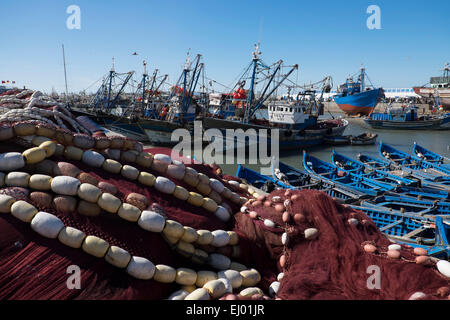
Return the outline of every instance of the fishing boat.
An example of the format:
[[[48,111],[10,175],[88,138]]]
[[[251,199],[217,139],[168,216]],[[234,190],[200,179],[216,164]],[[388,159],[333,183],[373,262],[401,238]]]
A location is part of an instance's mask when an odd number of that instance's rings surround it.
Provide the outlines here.
[[[358,154],[357,159],[368,167],[374,170],[386,171],[392,174],[397,175],[403,177],[409,177],[413,179],[417,179],[420,181],[420,185],[425,187],[430,187],[435,189],[448,190],[450,187],[450,180],[444,177],[430,173],[428,173],[422,170],[416,170],[411,167],[403,167],[392,162],[391,162],[384,158],[382,159],[363,154]]]
[[[384,113],[371,113],[364,121],[373,128],[382,129],[411,130],[450,130],[450,114],[437,115],[437,114],[418,116],[418,108],[414,105],[407,105],[409,106],[397,107],[388,107]]]
[[[366,132],[357,136],[351,136],[350,141],[352,146],[353,145],[372,145],[376,144],[376,139],[377,141],[378,134],[370,133]]]
[[[352,159],[333,150],[332,153],[332,164],[338,168],[346,171],[356,173],[368,178],[374,180],[386,183],[399,185],[414,186],[418,185],[418,181],[410,179],[397,175],[392,174],[386,171],[378,170],[372,170],[364,165],[363,163],[357,160]]]
[[[400,184],[390,183],[369,178],[359,173],[345,171],[333,165],[323,161],[304,152],[303,157],[303,164],[306,171],[314,177],[318,177],[333,182],[345,185],[346,187],[360,191],[372,196],[377,196],[388,192],[392,192],[413,197],[420,197],[428,199],[448,199],[450,196],[448,190],[442,190],[426,187],[420,188],[408,186],[404,186]]]
[[[437,164],[441,166],[442,167],[450,168],[450,163],[444,163],[450,161],[450,159],[429,150],[419,145],[415,142],[414,143],[413,148],[413,152],[417,157],[422,159],[428,162]]]
[[[99,89],[90,105],[86,108],[73,108],[73,112],[77,115],[87,115],[93,120],[105,128],[143,142],[149,142],[155,145],[166,146],[173,146],[180,141],[172,141],[172,132],[178,129],[185,129],[192,133],[194,120],[199,111],[199,106],[193,97],[198,80],[204,66],[201,62],[201,55],[197,55],[192,63],[188,52],[181,76],[175,85],[171,87],[167,96],[161,95],[159,90],[167,78],[167,74],[161,79],[157,79],[157,69],[150,80],[147,73],[146,64],[144,60],[144,71],[137,90],[126,99],[120,99],[123,94],[124,89],[132,78],[134,71],[123,74],[115,72],[114,65]],[[119,104],[120,100],[125,102]]]
[[[414,92],[424,98],[430,98],[435,99],[437,106],[441,109],[446,110],[450,110],[450,66],[447,62],[444,67],[441,71],[443,71],[442,76],[438,77],[431,77],[429,82],[430,86],[428,87],[424,86],[418,87],[413,88]]]
[[[316,177],[312,177],[308,174],[301,170],[293,167],[280,161],[278,164],[278,168],[272,167],[272,175],[273,179],[292,186],[296,188],[303,188],[309,185],[319,184],[325,188],[330,189],[330,188],[340,193],[345,194],[352,199],[362,199],[368,196],[362,192],[361,192],[347,188],[345,186],[330,182],[325,180],[321,180]]]
[[[430,217],[422,217],[415,214],[407,213],[403,213],[399,211],[395,211],[385,208],[380,208],[373,206],[358,206],[350,205],[351,208],[361,211],[367,215],[376,224],[380,231],[386,234],[389,238],[395,242],[425,249],[428,253],[428,255],[437,258],[447,260],[450,258],[450,222],[442,216]]]
[[[314,177],[343,185],[351,189],[361,191],[369,195],[374,196],[379,195],[388,190],[394,190],[394,186],[381,183],[365,178],[355,174],[349,173],[308,154],[309,153],[303,152],[303,165],[306,171]]]
[[[381,142],[379,146],[379,154],[383,157],[392,162],[403,167],[408,167],[414,170],[422,170],[433,175],[445,177],[447,179],[450,175],[450,169],[435,163],[429,162],[425,160],[415,156],[399,150],[391,146]]]
[[[396,210],[402,212],[408,212],[417,214],[423,216],[429,215],[433,216],[438,215],[450,215],[450,202],[444,199],[440,200],[419,199],[412,197],[396,194],[386,194],[381,196],[373,198],[369,200],[361,202],[362,206],[372,205],[378,207],[384,207],[392,210]]]
[[[283,61],[279,61],[269,66],[260,59],[259,43],[255,48],[252,61],[239,78],[235,86],[226,98],[220,99],[219,106],[215,106],[215,110],[223,110],[217,112],[212,116],[207,115],[203,116],[203,128],[208,129],[212,128],[222,130],[225,136],[227,129],[244,130],[252,137],[246,137],[244,143],[253,140],[259,141],[259,133],[263,131],[270,132],[275,129],[279,131],[279,139],[277,139],[280,149],[306,148],[323,144],[324,134],[341,135],[348,125],[347,120],[323,121],[318,120],[320,112],[319,104],[323,96],[323,92],[331,90],[331,77],[327,77],[320,81],[316,85],[320,84],[322,93],[318,103],[316,96],[316,90],[310,89],[301,90],[295,97],[289,93],[286,99],[269,99],[297,68],[298,70],[298,65],[288,66],[288,73],[282,74]],[[266,106],[269,118],[257,117],[257,111]],[[256,87],[258,83],[262,86],[260,94],[256,95]],[[248,90],[244,88],[249,84]],[[234,111],[234,115],[229,116]],[[232,97],[230,102],[230,93]]]
[[[380,100],[384,95],[382,88],[376,88],[373,86],[366,86],[366,78],[368,79],[365,68],[361,67],[357,80],[354,80],[354,76],[347,79],[346,83],[338,87],[337,94],[334,99],[339,108],[349,115],[367,115],[371,114]]]
[[[345,189],[337,187],[335,185],[318,181],[303,184],[300,186],[295,187],[287,183],[271,177],[263,175],[253,170],[247,168],[239,164],[236,176],[244,180],[253,186],[264,191],[272,191],[275,189],[309,190],[316,190],[324,192],[339,202],[344,203],[353,203],[359,200],[361,195],[360,194],[352,193]]]
[[[376,143],[376,140],[378,136],[377,134],[369,133],[364,133],[357,136],[349,135],[345,136],[331,135],[333,136],[327,135],[325,135],[324,140],[326,144],[338,146],[339,145],[372,145]]]
[[[343,145],[347,145],[351,144],[351,136],[330,136],[326,135],[324,138],[324,142],[329,145],[336,146]]]

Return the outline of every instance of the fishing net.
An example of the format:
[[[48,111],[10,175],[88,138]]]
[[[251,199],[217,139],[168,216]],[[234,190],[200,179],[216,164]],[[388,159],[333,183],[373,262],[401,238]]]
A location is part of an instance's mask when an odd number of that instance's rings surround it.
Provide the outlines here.
[[[245,263],[253,262],[259,266],[266,266],[261,271],[263,275],[263,285],[267,286],[276,279],[277,273],[284,272],[278,296],[283,299],[407,299],[417,292],[427,293],[426,299],[439,299],[438,289],[449,286],[449,282],[434,267],[415,264],[415,256],[411,247],[402,246],[401,260],[387,258],[388,245],[392,244],[379,230],[376,226],[364,213],[355,211],[334,201],[323,192],[310,190],[291,192],[296,200],[292,201],[290,210],[291,216],[289,231],[289,241],[286,247],[281,244],[280,235],[285,232],[282,228],[275,229],[266,227],[261,221],[255,221],[247,215],[239,213],[235,216],[237,229],[247,237],[249,248],[242,257]],[[279,212],[258,203],[251,208],[262,218],[271,220],[280,225],[284,225]],[[374,274],[373,266],[378,267],[380,272],[380,284],[379,289],[373,287],[370,276]],[[309,228],[315,228],[320,232],[315,240],[306,240],[302,233]],[[363,249],[363,245],[369,243],[375,245],[378,249],[376,253],[366,253]],[[269,197],[280,196],[284,200],[285,189],[273,192]],[[283,254],[286,258],[285,269],[280,267],[279,259]],[[302,221],[298,222],[292,218],[297,214],[303,215]],[[358,219],[358,225],[349,224],[348,219]]]
[[[438,299],[437,290],[449,286],[449,281],[439,274],[434,266],[417,265],[411,248],[402,246],[402,259],[391,259],[385,255],[390,242],[367,216],[337,203],[324,193],[317,191],[292,191],[278,190],[261,200],[253,200],[247,205],[260,219],[251,218],[247,212],[241,212],[241,206],[227,200],[223,201],[235,215],[225,223],[209,212],[144,185],[64,157],[53,156],[48,163],[23,168],[31,173],[60,170],[83,172],[83,180],[102,182],[123,202],[131,193],[140,194],[148,200],[147,207],[161,211],[170,219],[195,229],[218,230],[234,230],[239,236],[240,255],[233,260],[260,271],[261,277],[260,288],[267,292],[280,273],[284,273],[277,297],[284,299],[408,299],[414,292],[424,292],[427,299]],[[180,286],[149,280],[138,280],[100,259],[87,254],[83,250],[69,248],[58,241],[47,239],[33,231],[28,223],[24,223],[9,214],[0,214],[0,299],[165,299]],[[144,257],[158,264],[202,270],[209,267],[197,265],[175,252],[160,234],[147,232],[136,224],[104,212],[95,217],[87,217],[70,210],[70,201],[66,198],[60,200],[59,210],[47,200],[46,195],[17,187],[4,187],[0,192],[31,203],[39,209],[58,216],[64,223],[126,250],[132,255]],[[226,181],[240,181],[234,177],[222,175],[219,166],[201,164],[179,157],[199,172],[223,182],[228,188],[242,196],[251,197],[245,190]],[[17,137],[4,140],[0,145],[0,152],[22,152],[31,145],[29,140]],[[379,266],[381,281],[380,289],[368,289],[367,284],[369,266]],[[22,105],[14,99],[31,99],[33,92],[5,92],[3,103]],[[67,287],[71,266],[79,266],[81,273],[80,289]],[[270,204],[277,195],[285,205],[290,216],[289,223],[283,222],[281,212]],[[304,231],[313,228],[318,230],[318,238],[305,240]],[[362,249],[365,243],[373,243],[379,250],[374,253],[367,253]],[[172,154],[170,149],[157,148],[145,150],[154,154]],[[190,191],[197,191],[179,179],[176,183]],[[159,175],[151,169],[129,163],[138,169]],[[290,239],[284,246],[281,237],[285,231]],[[10,129],[10,122],[1,122],[2,128]],[[357,219],[358,225],[349,224],[349,219]],[[72,130],[84,126],[72,123]],[[273,225],[265,223],[265,219],[272,221]],[[22,117],[17,123],[24,123]]]

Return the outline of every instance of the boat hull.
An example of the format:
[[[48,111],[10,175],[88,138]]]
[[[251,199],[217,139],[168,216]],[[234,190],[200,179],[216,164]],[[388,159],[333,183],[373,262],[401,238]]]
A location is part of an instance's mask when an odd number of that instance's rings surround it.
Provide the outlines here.
[[[369,125],[374,128],[380,129],[401,130],[450,130],[450,125],[446,120],[444,123],[443,119],[439,119],[420,121],[401,121],[381,120],[365,119],[364,121]]]
[[[270,132],[273,128],[260,125],[243,123],[238,121],[205,117],[202,121],[204,129],[219,129],[226,138],[227,133],[226,129],[239,130],[244,130],[247,134],[238,139],[236,141],[247,145],[251,140],[255,141],[259,141],[258,136],[258,130],[267,130],[268,142],[270,144]],[[323,144],[324,135],[321,133],[308,133],[296,130],[279,129],[279,148],[284,150],[288,149],[307,148]],[[249,129],[255,129],[254,134],[250,134]]]
[[[377,104],[382,91],[381,89],[376,89],[367,91],[348,96],[340,97],[335,97],[335,101],[341,110],[350,115],[368,115],[372,113]]]
[[[415,93],[419,95],[424,98],[433,98],[437,90],[443,106],[444,110],[450,110],[450,88],[440,88],[440,89],[421,87],[414,87],[413,89]]]

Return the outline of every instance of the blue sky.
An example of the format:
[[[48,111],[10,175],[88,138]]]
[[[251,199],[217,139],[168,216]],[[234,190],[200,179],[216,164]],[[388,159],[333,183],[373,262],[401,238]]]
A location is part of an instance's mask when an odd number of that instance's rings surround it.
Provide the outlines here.
[[[113,0],[56,0],[2,1],[0,8],[0,29],[2,34],[0,49],[0,80],[15,80],[18,84],[46,91],[53,89],[64,91],[64,79],[61,49],[61,43],[65,45],[70,91],[84,90],[108,71],[111,65],[111,57],[115,57],[117,71],[124,72],[132,70],[142,73],[142,60],[146,59],[151,70],[157,68],[168,74],[172,83],[178,76],[188,48],[203,55],[207,76],[229,85],[249,62],[254,43],[260,40],[263,60],[269,64],[281,58],[288,64],[298,63],[300,68],[299,83],[320,80],[326,75],[333,75],[335,85],[344,81],[347,75],[357,72],[362,61],[374,85],[386,87],[406,87],[428,83],[429,76],[438,75],[444,64],[450,61],[450,1],[377,0],[329,1],[243,0],[239,1],[199,0],[170,1],[142,0],[117,1]],[[73,3],[81,8],[81,30],[67,30],[66,25],[66,8]],[[369,30],[366,26],[367,15],[366,10],[369,5],[378,5],[381,10],[381,30]],[[136,51],[139,56],[131,56]]]

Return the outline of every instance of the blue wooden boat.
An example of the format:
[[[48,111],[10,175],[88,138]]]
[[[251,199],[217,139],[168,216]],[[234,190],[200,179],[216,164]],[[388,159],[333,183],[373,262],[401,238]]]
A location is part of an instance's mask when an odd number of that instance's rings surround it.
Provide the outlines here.
[[[259,189],[263,188],[265,184],[269,183],[273,183],[276,188],[287,189],[294,189],[294,187],[290,185],[284,183],[280,181],[278,181],[271,177],[263,175],[255,171],[245,167],[239,164],[237,169],[236,176],[244,180],[253,186]]]
[[[402,195],[396,194],[385,194],[385,195],[368,200],[361,203],[362,206],[371,206],[382,207],[398,211],[418,214],[423,216],[426,215],[450,215],[450,202],[443,200],[439,201],[426,199],[419,199]]]
[[[359,175],[351,173],[341,170],[334,166],[304,152],[303,155],[303,164],[306,171],[314,177],[341,184],[353,189],[364,192],[369,195],[375,196],[389,190],[394,190],[395,186],[378,182],[370,179],[365,178]]]
[[[431,151],[419,145],[415,142],[414,141],[413,152],[417,157],[426,161],[432,163],[439,165],[440,167],[449,168],[450,170],[450,164],[445,164],[445,160],[449,161],[450,159],[447,158],[441,155]]]
[[[426,249],[429,255],[436,258],[448,260],[450,257],[450,246],[449,242],[450,236],[450,222],[442,216],[430,217],[422,217],[414,214],[404,213],[397,211],[392,211],[386,208],[381,208],[369,206],[355,206],[351,205],[352,208],[363,212],[377,225],[381,232],[385,233],[390,239],[396,242]]]
[[[343,184],[349,188],[358,190],[372,196],[377,196],[387,192],[393,192],[407,196],[414,197],[419,197],[429,199],[449,199],[449,191],[425,187],[423,188],[419,188],[407,186],[402,186],[390,184],[367,178],[360,174],[342,170],[332,165],[310,155],[304,152],[303,159],[305,170],[313,176],[317,176],[320,178],[337,183]]]
[[[402,167],[384,158],[382,159],[363,154],[358,154],[358,160],[363,163],[367,166],[377,170],[392,172],[396,172],[397,175],[408,176],[418,179],[420,179],[422,186],[427,186],[444,190],[450,188],[450,181],[444,177],[425,172],[422,170],[415,170],[410,167]]]
[[[387,171],[377,170],[372,170],[368,168],[361,162],[350,158],[344,155],[340,154],[333,150],[332,153],[332,164],[340,169],[350,172],[356,173],[368,178],[382,182],[397,185],[401,185],[416,186],[418,183],[418,181],[388,173]]]
[[[300,170],[286,164],[280,161],[278,164],[278,168],[272,166],[272,177],[276,180],[292,186],[296,188],[316,182],[321,180],[312,178],[310,175]]]
[[[414,170],[426,170],[427,173],[431,173],[435,175],[444,176],[450,176],[450,168],[441,167],[437,164],[426,161],[420,158],[402,151],[398,150],[391,146],[381,142],[379,146],[379,152],[381,156],[389,160],[400,166],[410,168]]]
[[[253,170],[247,168],[239,164],[236,176],[242,179],[244,179],[250,184],[259,189],[264,188],[265,185],[270,184],[274,184],[275,188],[287,189],[296,190],[316,190],[324,192],[328,194],[329,196],[342,203],[353,203],[359,200],[362,194],[356,194],[335,186],[335,185],[318,181],[313,182],[315,183],[303,184],[302,186],[296,187],[273,178],[268,176],[263,175]]]
[[[292,186],[297,189],[301,189],[308,188],[312,185],[318,185],[322,186],[322,190],[327,189],[334,189],[334,191],[340,194],[344,194],[353,199],[360,199],[368,197],[367,195],[362,192],[350,189],[342,185],[330,182],[325,180],[312,177],[308,174],[303,171],[286,164],[282,162],[279,162],[278,168],[272,167],[272,177],[276,180]],[[336,198],[335,194],[329,194],[331,196]]]
[[[324,138],[324,143],[335,146],[340,145],[347,145],[351,144],[351,136],[329,136],[327,134]]]

